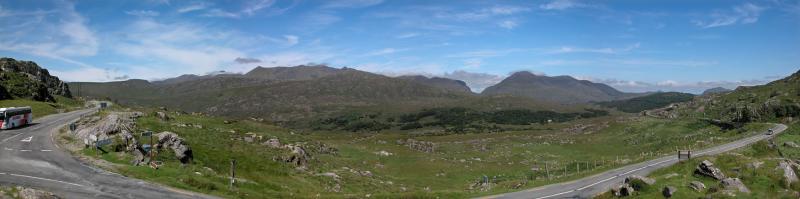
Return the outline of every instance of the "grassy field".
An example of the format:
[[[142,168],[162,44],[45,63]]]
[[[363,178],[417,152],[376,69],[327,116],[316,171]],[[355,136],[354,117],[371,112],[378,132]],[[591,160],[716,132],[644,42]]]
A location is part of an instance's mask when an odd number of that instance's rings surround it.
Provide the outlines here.
[[[0,100],[0,107],[15,107],[30,106],[35,117],[39,117],[62,112],[73,110],[77,108],[82,106],[82,102],[73,99],[57,96],[57,103],[43,102],[24,99]]]
[[[174,120],[160,121],[150,114],[137,122],[138,130],[169,131],[179,134],[191,145],[194,155],[194,163],[183,166],[168,152],[163,152],[158,159],[166,164],[158,170],[142,167],[129,166],[130,156],[120,152],[113,152],[101,155],[102,159],[116,164],[114,170],[124,175],[152,181],[179,188],[231,198],[302,198],[323,197],[328,198],[371,197],[431,197],[460,198],[496,194],[576,179],[620,166],[674,153],[675,146],[682,148],[702,148],[750,135],[750,129],[764,129],[764,125],[753,124],[740,131],[722,131],[715,127],[691,120],[670,120],[625,116],[610,116],[559,123],[529,125],[528,130],[494,133],[434,135],[416,132],[353,133],[349,132],[299,132],[253,121],[241,120],[226,125],[221,118],[170,113]],[[283,143],[302,144],[312,156],[307,169],[298,169],[287,163],[275,160],[287,155],[288,151],[266,147],[260,144],[270,138],[278,138]],[[396,142],[411,139],[435,143],[436,149],[431,154],[415,150]],[[232,190],[228,188],[228,174],[231,159],[237,159],[237,175],[241,182]],[[248,132],[263,137],[252,142],[243,141]],[[472,186],[485,177],[490,183],[489,187]],[[336,153],[321,153],[323,145],[336,148]],[[85,156],[94,156],[94,150],[83,150]],[[202,128],[191,126],[183,127],[178,124],[201,124]],[[377,155],[383,151],[388,152],[388,156]]]
[[[636,194],[631,198],[662,198],[661,191],[665,186],[673,186],[679,188],[673,198],[703,198],[708,196],[714,198],[797,198],[797,192],[800,188],[797,183],[789,185],[783,182],[783,170],[775,169],[784,158],[795,160],[800,158],[800,149],[783,146],[783,142],[792,141],[800,144],[800,126],[796,122],[774,140],[778,147],[772,149],[766,141],[762,141],[745,148],[719,155],[708,157],[703,157],[679,163],[671,167],[659,170],[649,176],[657,180],[655,184]],[[749,194],[738,193],[735,197],[724,195],[719,192],[719,182],[709,177],[693,175],[693,171],[702,160],[710,160],[729,177],[738,177],[753,192]],[[701,181],[709,188],[700,192],[689,189],[688,184],[692,181]],[[763,163],[757,168],[753,167],[753,163]],[[607,194],[597,198],[611,198]]]

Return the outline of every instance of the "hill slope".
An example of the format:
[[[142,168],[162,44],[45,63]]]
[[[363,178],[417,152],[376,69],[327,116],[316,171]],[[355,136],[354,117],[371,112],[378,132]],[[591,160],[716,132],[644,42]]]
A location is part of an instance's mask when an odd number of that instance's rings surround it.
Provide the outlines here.
[[[621,99],[632,96],[628,94],[619,91],[607,85],[583,80],[578,80],[568,76],[557,76],[553,77],[536,75],[526,71],[521,71],[513,74],[496,85],[487,88],[481,93],[484,95],[506,95],[527,97],[545,101],[568,104],[583,103],[594,101],[607,101]]]
[[[57,96],[61,96],[71,98],[72,96],[67,84],[56,77],[49,74],[48,70],[42,68],[35,63],[30,61],[18,61],[11,58],[0,58],[0,99],[22,98],[26,99],[30,99],[38,101],[45,101],[54,102]]]
[[[471,92],[471,89],[467,86],[465,82],[459,80],[447,79],[448,78],[435,77],[429,78],[424,76],[418,75],[412,76],[401,76],[396,78],[410,80],[419,83],[439,88],[452,91],[463,92],[467,92],[465,93]]]

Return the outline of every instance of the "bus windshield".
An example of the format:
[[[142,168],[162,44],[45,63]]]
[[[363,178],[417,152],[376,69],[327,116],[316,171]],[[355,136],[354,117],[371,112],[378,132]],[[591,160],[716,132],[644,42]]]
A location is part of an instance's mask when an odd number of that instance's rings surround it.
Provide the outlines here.
[[[5,118],[5,112],[0,112],[0,120],[4,120]]]

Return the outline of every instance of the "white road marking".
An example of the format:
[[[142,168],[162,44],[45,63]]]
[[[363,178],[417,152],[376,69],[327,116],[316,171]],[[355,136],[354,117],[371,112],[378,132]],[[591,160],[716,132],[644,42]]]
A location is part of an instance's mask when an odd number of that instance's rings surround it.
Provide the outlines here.
[[[30,150],[18,150],[22,152],[28,152],[32,150]]]
[[[565,194],[573,192],[573,190],[569,190],[571,191],[567,191],[559,193],[546,196],[538,198],[536,199],[543,199],[552,197]]]
[[[17,177],[22,177],[35,179],[49,181],[61,183],[66,184],[83,187],[83,185],[57,180],[45,178],[38,177],[32,176],[23,175],[17,174],[12,174],[10,173],[6,175],[9,175]],[[5,173],[1,173],[4,174],[5,176]]]
[[[7,148],[3,148],[8,151],[12,151],[14,149]]]
[[[49,152],[53,150],[51,150],[40,150],[43,152]]]
[[[1,141],[0,142],[1,143],[7,142],[6,141],[11,139],[24,133],[20,133],[18,134],[17,134],[8,138],[5,139]]]
[[[33,136],[31,136],[26,138],[22,140],[19,141],[26,142],[31,142],[33,138]]]

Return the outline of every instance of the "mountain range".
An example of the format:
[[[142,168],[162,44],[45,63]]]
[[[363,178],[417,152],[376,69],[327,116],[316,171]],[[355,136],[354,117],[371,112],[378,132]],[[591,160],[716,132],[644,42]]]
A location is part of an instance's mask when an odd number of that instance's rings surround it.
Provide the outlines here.
[[[520,109],[566,111],[581,110],[582,105],[572,105],[593,101],[604,101],[624,98],[636,95],[620,92],[606,85],[572,78],[567,76],[551,77],[534,75],[527,72],[519,72],[480,94],[473,93],[463,81],[437,77],[413,76],[390,77],[349,68],[334,68],[322,65],[303,65],[292,67],[256,68],[245,74],[186,75],[158,81],[132,80],[100,83],[80,82],[70,83],[75,93],[80,96],[111,99],[124,104],[147,106],[165,106],[193,112],[203,112],[222,116],[245,117],[261,117],[277,121],[287,121],[303,118],[326,116],[331,114],[363,109],[385,112],[407,112],[428,108],[454,106],[470,107],[479,110],[490,110],[515,108]]]

